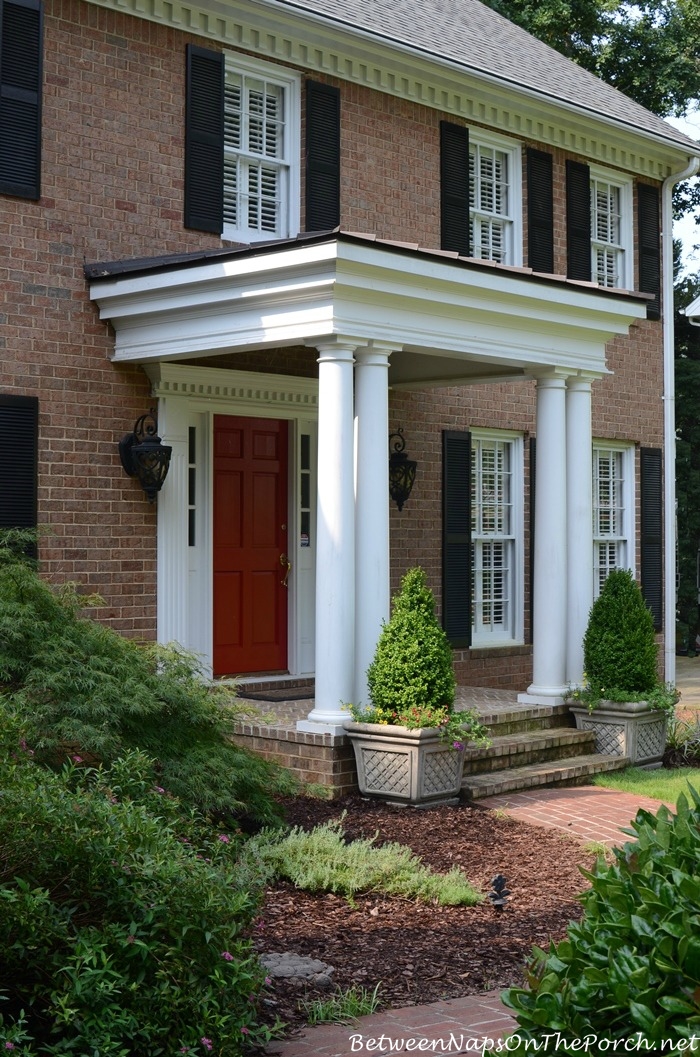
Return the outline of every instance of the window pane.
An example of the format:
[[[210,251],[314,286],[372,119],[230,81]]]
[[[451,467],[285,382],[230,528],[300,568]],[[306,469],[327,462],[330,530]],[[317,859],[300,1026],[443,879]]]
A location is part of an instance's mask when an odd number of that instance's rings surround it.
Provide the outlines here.
[[[513,512],[512,481],[513,443],[495,438],[472,438],[472,479],[471,483],[472,515],[473,612],[475,634],[486,636],[492,634],[504,640],[514,634],[513,588],[515,572],[515,552],[516,542],[513,536]]]
[[[472,252],[476,258],[493,260],[500,263],[506,262],[508,254],[508,242],[512,225],[510,213],[509,158],[508,152],[474,142],[470,147],[469,171],[470,187],[471,231]]]
[[[592,179],[591,184],[591,195],[593,274],[599,283],[607,287],[623,286],[623,267],[624,255],[621,244],[622,219],[621,214],[621,191],[619,187],[599,179]]]
[[[287,193],[289,166],[285,158],[286,143],[285,120],[285,87],[263,78],[228,70],[226,75],[224,133],[224,224],[237,230],[243,239],[257,233],[282,236],[288,233],[281,212],[288,207]]]
[[[624,504],[624,478],[625,454],[622,450],[606,449],[595,449],[593,455],[593,526],[594,548],[594,593],[596,598],[608,574],[613,569],[627,567],[627,534]]]

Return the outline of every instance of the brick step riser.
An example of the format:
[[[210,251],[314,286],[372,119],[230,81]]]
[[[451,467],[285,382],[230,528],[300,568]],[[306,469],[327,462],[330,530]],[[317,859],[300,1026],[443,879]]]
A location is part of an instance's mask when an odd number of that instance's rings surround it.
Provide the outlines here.
[[[480,721],[487,727],[490,738],[533,731],[548,730],[571,729],[576,725],[571,714],[545,716],[528,719],[518,719],[517,713],[510,713],[503,717],[492,719],[486,717]]]
[[[462,785],[462,795],[469,800],[475,800],[491,796],[513,793],[544,786],[551,787],[566,787],[576,785],[589,784],[592,777],[596,774],[621,769],[630,764],[626,757],[610,757],[600,756],[597,760],[584,762],[579,758],[573,757],[569,760],[555,761],[551,761],[551,766],[528,774],[528,767],[523,768],[521,773],[505,770],[472,777],[483,779],[479,783],[470,782],[470,775],[465,775]],[[487,774],[491,780],[486,782]]]
[[[595,736],[590,737],[591,732],[581,732],[584,736],[574,740],[570,743],[539,746],[517,746],[496,754],[476,753],[471,757],[468,752],[465,761],[465,773],[478,774],[544,762],[574,759],[579,756],[592,754],[595,750]]]

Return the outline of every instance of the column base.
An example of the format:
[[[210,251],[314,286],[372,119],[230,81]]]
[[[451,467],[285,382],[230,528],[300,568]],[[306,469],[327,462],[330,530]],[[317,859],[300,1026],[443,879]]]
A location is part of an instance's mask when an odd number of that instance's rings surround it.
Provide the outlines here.
[[[568,688],[564,687],[555,688],[530,686],[526,692],[517,695],[518,704],[559,705],[565,703],[565,699],[564,695]]]
[[[326,713],[320,713],[318,719],[316,719],[313,710],[305,720],[298,720],[296,724],[296,730],[300,732],[325,735],[323,734],[329,734],[335,737],[348,734],[343,725],[346,719],[350,718],[348,713],[341,716],[336,716]]]

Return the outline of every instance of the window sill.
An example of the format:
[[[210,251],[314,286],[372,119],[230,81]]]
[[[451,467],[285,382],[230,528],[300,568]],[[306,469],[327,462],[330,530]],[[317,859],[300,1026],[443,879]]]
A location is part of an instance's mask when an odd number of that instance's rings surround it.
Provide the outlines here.
[[[484,658],[489,658],[501,656],[520,656],[529,655],[533,649],[531,645],[515,642],[510,643],[501,643],[490,646],[486,646],[478,643],[468,649],[468,656],[475,659]]]

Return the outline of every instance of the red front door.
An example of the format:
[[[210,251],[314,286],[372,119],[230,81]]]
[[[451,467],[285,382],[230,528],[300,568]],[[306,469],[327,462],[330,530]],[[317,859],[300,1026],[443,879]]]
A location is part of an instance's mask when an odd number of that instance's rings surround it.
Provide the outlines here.
[[[245,673],[287,670],[287,588],[285,584],[287,545],[287,421],[224,416],[214,416],[214,497],[213,534],[214,556],[214,674],[218,676]]]

